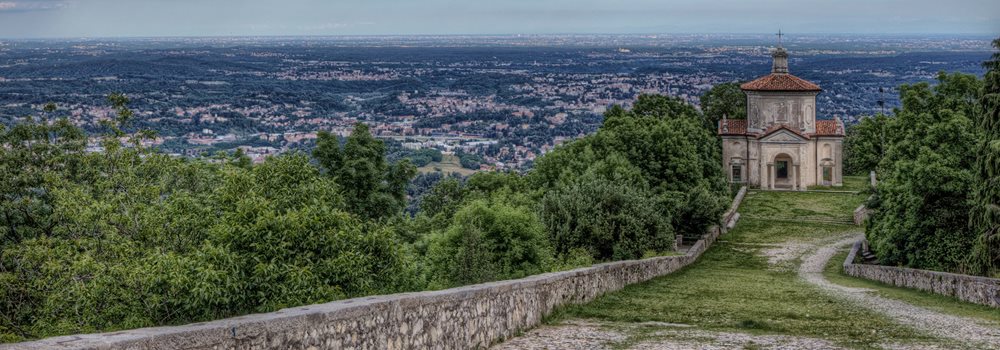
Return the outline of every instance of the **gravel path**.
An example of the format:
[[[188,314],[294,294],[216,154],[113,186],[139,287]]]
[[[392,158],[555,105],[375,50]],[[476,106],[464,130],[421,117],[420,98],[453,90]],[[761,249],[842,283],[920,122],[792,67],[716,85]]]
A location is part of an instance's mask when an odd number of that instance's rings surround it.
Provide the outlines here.
[[[862,238],[864,234],[853,234],[833,243],[821,246],[814,252],[804,258],[798,274],[807,281],[837,296],[848,299],[858,305],[886,315],[898,322],[943,338],[956,340],[962,343],[973,344],[993,349],[1000,349],[1000,328],[986,326],[969,319],[940,313],[912,305],[898,300],[885,298],[872,294],[871,290],[841,286],[827,281],[823,275],[824,267],[840,248],[850,245]]]
[[[922,308],[897,300],[880,297],[868,289],[845,287],[827,281],[823,275],[824,268],[838,250],[857,241],[863,234],[854,233],[808,242],[791,241],[780,244],[743,244],[746,248],[768,258],[771,268],[797,270],[800,277],[837,297],[845,299],[859,306],[888,316],[896,322],[944,339],[950,340],[949,344],[938,343],[920,344],[899,344],[891,343],[873,344],[886,349],[926,350],[982,348],[989,349],[1000,349],[1000,327],[976,322],[971,319],[948,315]],[[621,348],[651,350],[700,349],[843,349],[824,339],[778,335],[760,335],[736,332],[709,331],[686,325],[651,322],[637,323],[621,323],[580,320],[568,320],[558,324],[539,327],[491,348],[496,350],[515,349],[553,350],[570,349],[599,350]],[[801,265],[797,264],[801,257]]]
[[[619,348],[625,343],[628,349],[639,350],[682,350],[691,349],[706,350],[751,349],[796,350],[803,349],[845,349],[825,340],[812,338],[776,335],[756,335],[732,332],[718,332],[693,329],[685,325],[650,322],[642,323],[601,323],[586,321],[572,320],[556,325],[540,327],[524,335],[507,341],[492,348],[494,350],[577,350],[602,350]],[[636,334],[642,332],[641,340],[630,339],[629,334]]]

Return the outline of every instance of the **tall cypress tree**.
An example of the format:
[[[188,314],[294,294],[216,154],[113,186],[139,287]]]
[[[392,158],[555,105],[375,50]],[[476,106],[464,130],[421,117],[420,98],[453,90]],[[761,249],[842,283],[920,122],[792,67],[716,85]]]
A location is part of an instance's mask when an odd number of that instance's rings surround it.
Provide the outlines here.
[[[1000,52],[995,52],[990,60],[984,63],[986,69],[984,93],[981,99],[982,111],[980,127],[985,137],[980,145],[975,169],[976,179],[976,187],[973,199],[975,204],[970,219],[972,227],[979,235],[970,266],[974,272],[985,275],[1000,275]],[[1000,37],[992,42],[994,47],[1000,50]]]

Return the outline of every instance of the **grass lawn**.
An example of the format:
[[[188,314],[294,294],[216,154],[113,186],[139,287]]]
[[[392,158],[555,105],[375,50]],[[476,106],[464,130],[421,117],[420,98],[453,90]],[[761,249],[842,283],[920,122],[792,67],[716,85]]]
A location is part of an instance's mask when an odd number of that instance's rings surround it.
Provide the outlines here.
[[[442,158],[441,162],[432,162],[422,167],[418,168],[418,171],[422,173],[427,173],[440,172],[445,174],[458,173],[464,176],[468,176],[474,174],[477,170],[466,169],[461,166],[459,158],[455,155],[445,154]]]
[[[808,190],[822,190],[845,191],[856,191],[854,192],[862,191],[868,188],[870,184],[870,178],[867,176],[843,176],[843,186],[839,187],[831,186],[809,186]]]
[[[758,191],[751,191],[747,195],[740,209],[741,215],[750,218],[765,218],[773,220],[792,220],[799,221],[810,220],[849,223],[853,224],[853,210],[863,203],[867,196],[860,194],[838,193],[799,192]]]
[[[948,314],[979,319],[995,325],[1000,325],[1000,310],[986,306],[965,302],[952,297],[945,296],[912,289],[900,288],[879,282],[853,277],[843,273],[843,263],[849,251],[849,246],[832,258],[824,271],[824,276],[831,282],[848,287],[865,288],[875,290],[878,295],[885,297],[900,300],[924,308]]]
[[[704,330],[802,336],[826,339],[851,348],[871,348],[885,342],[905,344],[937,341],[912,329],[898,324],[883,315],[857,307],[845,301],[833,298],[799,278],[795,270],[773,269],[759,251],[766,248],[759,245],[834,237],[861,230],[857,226],[793,221],[804,217],[837,219],[846,217],[863,198],[849,194],[777,192],[756,192],[747,197],[740,211],[747,216],[777,216],[790,220],[778,222],[758,219],[742,219],[735,229],[726,234],[697,262],[681,271],[605,295],[588,304],[559,309],[550,319],[555,322],[575,318],[624,323],[657,322],[688,324]],[[630,335],[634,339],[651,337],[649,331]]]

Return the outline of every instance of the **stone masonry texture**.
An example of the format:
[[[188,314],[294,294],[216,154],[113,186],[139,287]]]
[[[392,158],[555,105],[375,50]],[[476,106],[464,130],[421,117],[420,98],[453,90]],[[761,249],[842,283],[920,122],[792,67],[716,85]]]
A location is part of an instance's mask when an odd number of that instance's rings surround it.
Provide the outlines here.
[[[853,263],[864,242],[860,241],[854,244],[843,266],[845,271],[848,275],[880,282],[900,287],[911,288],[933,293],[954,297],[967,302],[1000,308],[1000,279],[907,268]]]

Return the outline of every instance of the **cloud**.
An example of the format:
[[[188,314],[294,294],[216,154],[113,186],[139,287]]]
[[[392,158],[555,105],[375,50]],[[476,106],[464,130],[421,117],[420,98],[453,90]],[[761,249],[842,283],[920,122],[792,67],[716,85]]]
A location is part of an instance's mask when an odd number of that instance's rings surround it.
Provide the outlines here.
[[[0,12],[19,12],[40,11],[61,9],[70,6],[70,0],[20,0],[18,1],[0,1]]]

